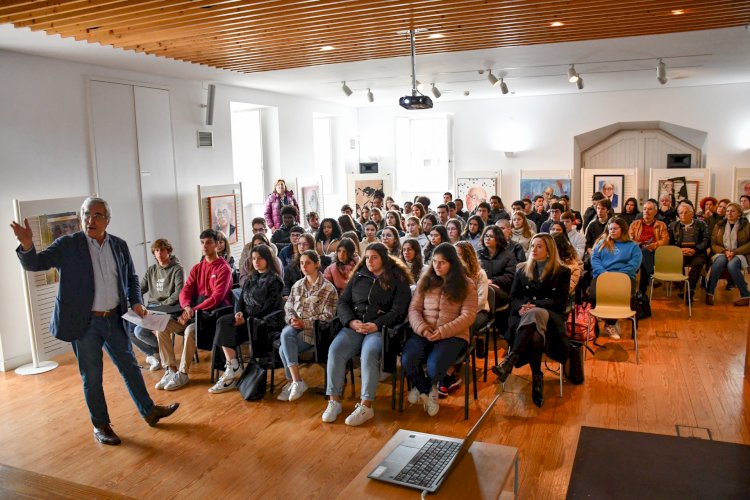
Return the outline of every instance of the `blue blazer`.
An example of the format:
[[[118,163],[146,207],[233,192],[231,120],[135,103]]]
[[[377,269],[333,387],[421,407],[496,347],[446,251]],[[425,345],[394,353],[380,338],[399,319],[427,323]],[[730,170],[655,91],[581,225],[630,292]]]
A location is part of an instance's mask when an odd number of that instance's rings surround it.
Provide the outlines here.
[[[31,272],[45,271],[53,267],[57,268],[60,276],[59,286],[54,310],[50,324],[50,333],[61,341],[70,341],[80,338],[85,332],[91,319],[91,314],[94,298],[94,281],[93,266],[85,232],[78,232],[72,235],[63,236],[57,239],[44,251],[37,253],[35,247],[24,253],[20,244],[16,251],[24,269]],[[139,282],[129,250],[124,240],[109,234],[110,241],[118,271],[119,313],[124,314],[128,308],[128,303],[134,305],[142,302]]]

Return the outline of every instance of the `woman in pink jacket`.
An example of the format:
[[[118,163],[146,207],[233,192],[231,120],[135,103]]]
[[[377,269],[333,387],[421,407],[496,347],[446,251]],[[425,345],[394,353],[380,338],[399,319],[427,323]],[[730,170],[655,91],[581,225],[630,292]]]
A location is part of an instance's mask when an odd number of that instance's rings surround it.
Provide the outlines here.
[[[282,224],[281,210],[283,206],[290,205],[294,206],[299,213],[299,206],[297,201],[294,196],[293,191],[287,189],[284,179],[278,179],[275,184],[274,191],[267,198],[265,206],[265,219],[269,228],[273,231],[279,228]],[[298,215],[296,222],[299,223],[300,219]]]
[[[359,262],[360,259],[355,250],[355,244],[350,238],[342,238],[337,248],[334,261],[324,270],[324,277],[329,281],[333,283],[339,295],[347,285],[353,269]]]
[[[476,318],[478,307],[477,286],[468,278],[455,248],[448,243],[441,243],[434,250],[430,267],[417,284],[414,295],[409,307],[408,319],[414,334],[407,341],[402,353],[402,366],[411,384],[408,400],[413,404],[421,400],[428,415],[435,416],[439,409],[437,384],[445,375],[448,369],[466,348],[470,338],[470,328]],[[421,366],[426,363],[427,374]]]

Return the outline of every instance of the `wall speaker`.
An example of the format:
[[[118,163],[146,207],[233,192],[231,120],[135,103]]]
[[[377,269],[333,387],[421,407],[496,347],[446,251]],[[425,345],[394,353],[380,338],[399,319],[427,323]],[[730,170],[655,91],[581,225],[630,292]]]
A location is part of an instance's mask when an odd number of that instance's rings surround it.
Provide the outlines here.
[[[206,125],[213,125],[214,106],[215,96],[215,88],[216,88],[214,84],[210,84],[208,87],[208,91],[206,109]]]
[[[691,154],[667,154],[667,168],[691,168]]]
[[[363,174],[369,174],[378,173],[378,165],[377,161],[372,163],[360,163],[360,173]]]

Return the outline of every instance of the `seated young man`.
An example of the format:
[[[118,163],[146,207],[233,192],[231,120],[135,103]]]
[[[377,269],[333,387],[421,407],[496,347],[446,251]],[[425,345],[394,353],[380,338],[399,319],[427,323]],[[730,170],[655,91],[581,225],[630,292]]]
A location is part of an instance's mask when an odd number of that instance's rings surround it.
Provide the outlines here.
[[[298,225],[294,225],[290,230],[290,245],[286,246],[282,250],[278,252],[278,257],[281,262],[281,270],[285,269],[294,257],[294,247],[296,246],[300,236],[305,233],[304,228]]]
[[[271,243],[276,244],[279,249],[291,243],[291,228],[295,225],[295,221],[298,213],[296,208],[291,205],[286,205],[281,209],[282,225],[274,231],[271,237]]]
[[[173,306],[179,304],[179,294],[184,284],[184,271],[177,258],[172,254],[173,248],[169,240],[159,238],[152,244],[151,251],[157,262],[148,268],[140,283],[142,296],[149,293],[148,308],[159,306]],[[163,365],[158,356],[159,352],[157,339],[153,331],[137,325],[134,332],[133,344],[147,356],[146,360],[149,364],[149,369],[153,371],[157,370]]]
[[[590,254],[593,247],[596,241],[605,230],[609,219],[611,215],[611,204],[609,200],[604,197],[596,202],[596,216],[588,225],[585,230],[586,247],[586,251]]]
[[[306,213],[306,219],[308,227],[308,232],[312,234],[316,234],[319,228],[320,222],[320,217],[318,213],[314,211]]]
[[[167,370],[164,376],[156,385],[156,389],[176,390],[189,383],[188,372],[197,347],[196,330],[194,319],[196,310],[210,311],[231,304],[232,273],[228,263],[217,254],[217,233],[212,230],[204,230],[200,235],[200,239],[204,258],[192,268],[179,296],[179,301],[183,311],[177,320],[170,320],[165,330],[157,333],[162,365],[167,366]],[[182,358],[178,367],[170,334],[178,333],[184,330],[184,337]]]
[[[252,234],[254,235],[259,233],[266,234],[267,228],[266,221],[264,217],[256,217],[251,220]]]

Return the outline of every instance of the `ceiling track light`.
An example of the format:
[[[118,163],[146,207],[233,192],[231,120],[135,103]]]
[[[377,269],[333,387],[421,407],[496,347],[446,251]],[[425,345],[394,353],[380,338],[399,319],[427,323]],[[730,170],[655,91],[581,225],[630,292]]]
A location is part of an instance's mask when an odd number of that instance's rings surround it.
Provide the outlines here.
[[[492,86],[494,86],[498,85],[499,81],[492,73],[490,69],[488,69],[488,77],[487,75],[488,80]]]
[[[434,83],[431,83],[432,87],[431,91],[435,98],[440,98],[442,94],[440,90],[436,87]]]
[[[347,85],[345,81],[342,81],[342,84],[341,89],[345,94],[347,97],[352,95],[352,90]]]
[[[367,98],[370,103],[374,102],[374,96],[369,87],[367,90]]]
[[[502,94],[504,95],[508,93],[509,91],[507,84],[505,83],[503,78],[501,78],[500,81],[500,89]]]
[[[579,90],[583,90],[584,88],[584,84],[582,76],[579,73],[576,83],[576,85]]]
[[[572,64],[571,64],[567,72],[567,74],[569,82],[574,83],[579,79],[579,76],[575,69],[574,65]]]
[[[662,85],[666,84],[668,81],[666,70],[666,66],[661,57],[658,61],[657,70],[657,78],[658,82]]]

